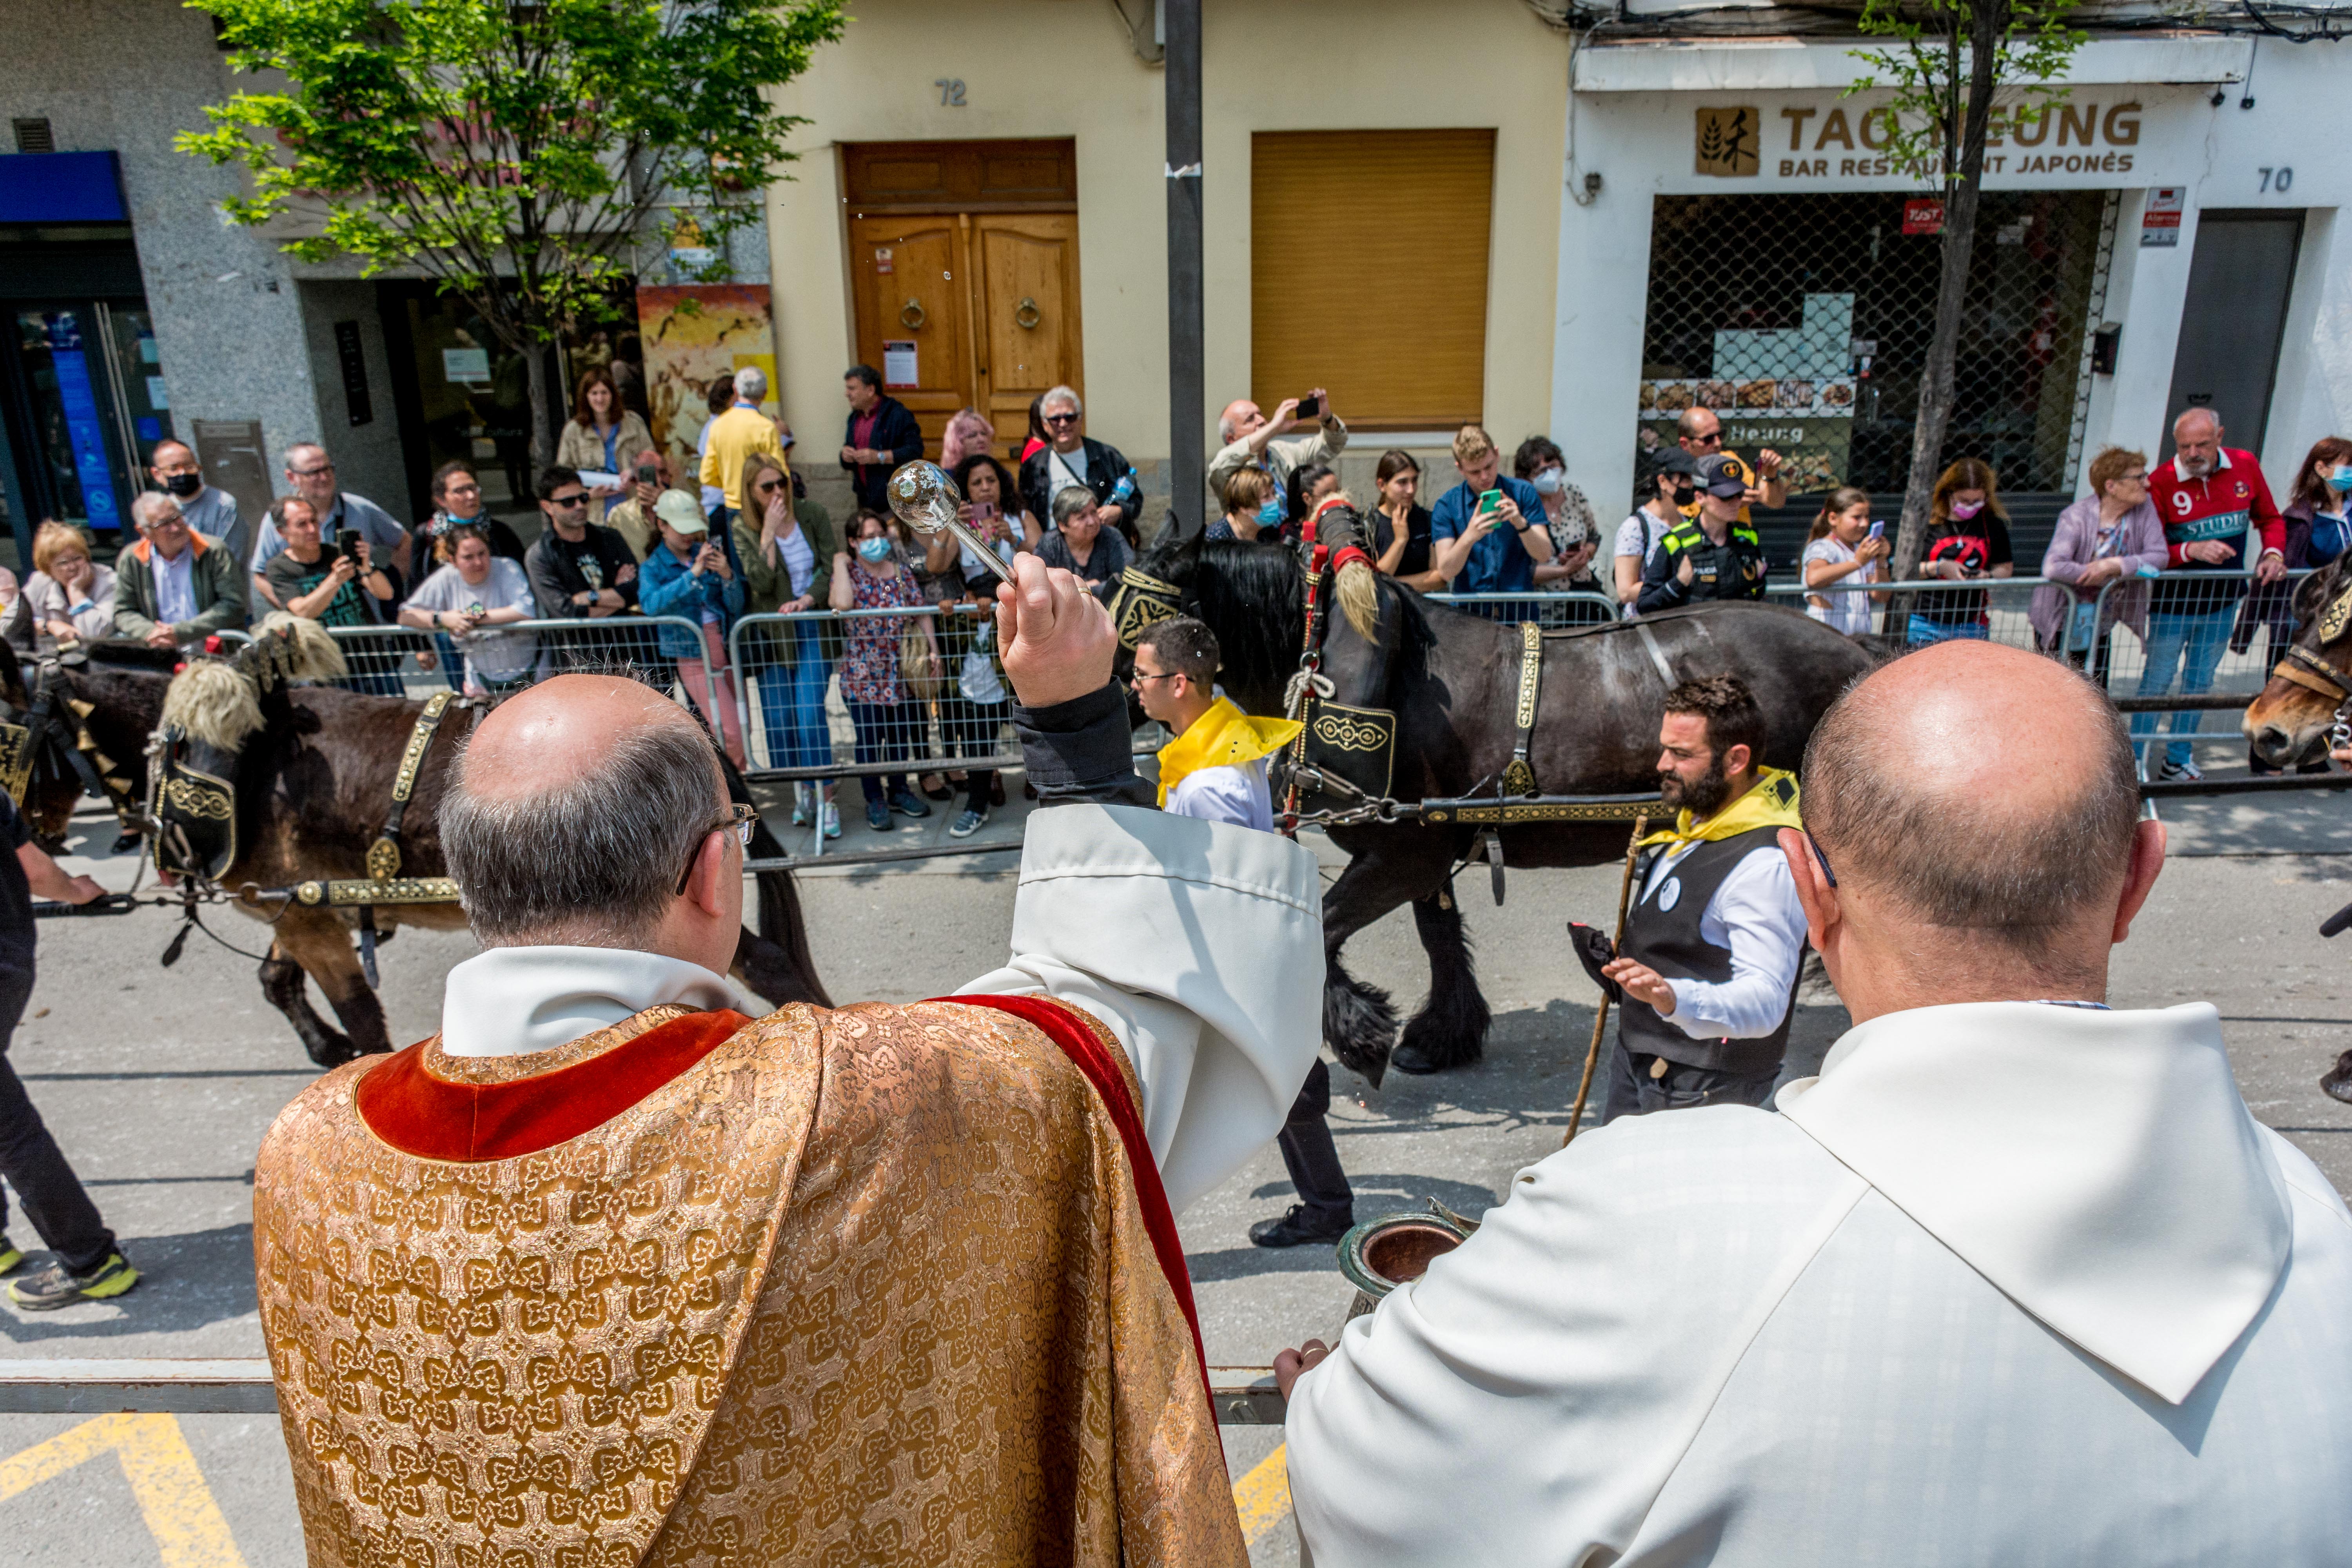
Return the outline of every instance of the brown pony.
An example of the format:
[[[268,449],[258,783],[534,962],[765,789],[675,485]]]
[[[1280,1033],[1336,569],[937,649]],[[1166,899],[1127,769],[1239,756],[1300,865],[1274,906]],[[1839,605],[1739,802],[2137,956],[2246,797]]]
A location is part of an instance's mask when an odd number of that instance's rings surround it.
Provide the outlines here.
[[[2242,726],[2256,758],[2273,767],[2298,766],[2322,761],[2327,753],[2329,733],[2338,713],[2352,710],[2352,579],[2342,559],[2301,582],[2291,601],[2298,630],[2294,643],[2285,650],[2263,689],[2246,710]]]
[[[423,702],[357,694],[331,685],[274,682],[257,693],[260,725],[231,751],[214,751],[201,765],[234,779],[237,801],[236,856],[217,881],[232,897],[244,889],[284,889],[304,880],[365,878],[367,852],[386,821],[395,775]],[[145,801],[149,740],[162,721],[178,653],[134,645],[100,644],[79,664],[48,662],[31,684],[51,699],[25,804],[29,826],[47,842],[60,839],[86,781],[65,752],[77,742],[118,809]],[[324,1068],[393,1047],[382,1006],[364,976],[353,942],[358,912],[269,901],[232,906],[270,928],[271,943],[258,973],[266,995],[289,1019],[313,1061]],[[732,972],[769,1002],[830,1004],[813,967],[797,897],[789,873],[757,875],[759,931],[742,931]],[[446,877],[436,819],[452,758],[488,709],[450,707],[424,760],[403,823],[401,876]],[[402,925],[458,931],[467,921],[457,904],[377,906],[373,919],[381,937]],[[35,697],[13,652],[0,643],[0,690],[21,723]],[[343,1028],[331,1028],[310,1005],[303,982],[306,975],[323,991]],[[780,858],[781,846],[761,824],[750,854]],[[725,767],[733,799],[751,799],[739,773]]]

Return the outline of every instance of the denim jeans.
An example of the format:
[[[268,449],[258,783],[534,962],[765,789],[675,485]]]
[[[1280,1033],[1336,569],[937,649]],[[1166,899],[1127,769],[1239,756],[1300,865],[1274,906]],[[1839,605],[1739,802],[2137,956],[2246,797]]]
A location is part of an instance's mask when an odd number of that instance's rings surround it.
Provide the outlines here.
[[[791,667],[772,666],[761,668],[756,679],[766,741],[768,767],[808,767],[830,764],[834,758],[824,704],[831,667],[824,656],[821,635],[815,623],[799,622],[779,629],[781,634],[793,637],[795,662]]]
[[[1953,626],[1934,621],[1915,613],[1909,617],[1906,628],[1906,643],[1915,647],[1958,639],[1988,639],[1990,630],[1984,623],[1972,621]]]
[[[856,761],[861,764],[903,761],[914,755],[915,739],[924,717],[919,704],[909,699],[896,704],[846,703],[856,732]],[[863,795],[869,803],[885,802],[908,787],[907,774],[866,774],[860,779]]]
[[[2137,692],[2141,698],[2168,693],[2178,668],[2182,695],[2199,695],[2210,690],[2237,612],[2234,605],[2195,614],[2150,613],[2146,645],[2146,662]],[[2176,710],[2163,715],[2165,731],[2174,736],[2198,733],[2202,712]],[[2165,748],[2165,763],[2177,767],[2190,761],[2193,744],[2186,740],[2172,740]],[[2130,731],[2135,737],[2153,735],[2158,731],[2158,713],[2141,712],[2131,715]],[[2144,742],[2135,741],[2135,751],[2143,750]]]

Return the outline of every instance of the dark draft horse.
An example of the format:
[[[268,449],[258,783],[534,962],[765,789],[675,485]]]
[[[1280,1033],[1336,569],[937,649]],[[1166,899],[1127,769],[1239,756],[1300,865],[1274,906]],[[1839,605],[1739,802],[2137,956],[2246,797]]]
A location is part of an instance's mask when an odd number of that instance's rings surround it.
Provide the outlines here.
[[[1878,661],[1878,655],[1796,610],[1757,605],[1721,605],[1643,617],[1648,636],[1622,622],[1544,638],[1540,698],[1529,759],[1542,792],[1559,795],[1652,793],[1664,697],[1673,681],[1722,674],[1739,676],[1754,691],[1770,726],[1766,760],[1793,768],[1814,726],[1839,693]],[[1479,1058],[1490,1019],[1451,881],[1479,832],[1475,826],[1427,826],[1410,820],[1328,828],[1350,862],[1325,894],[1325,1037],[1342,1063],[1377,1083],[1395,1045],[1419,1071],[1460,1067]],[[1339,608],[1328,616],[1321,661],[1336,703],[1394,710],[1399,723],[1390,795],[1404,803],[1493,792],[1512,757],[1521,656],[1520,628],[1436,605],[1359,564],[1340,573]],[[1250,713],[1279,715],[1303,647],[1305,569],[1290,549],[1163,535],[1138,563],[1139,570],[1178,588],[1185,609],[1212,627],[1223,653],[1223,687]],[[1356,932],[1408,901],[1432,971],[1428,997],[1399,1036],[1389,994],[1349,975],[1340,951]],[[1502,827],[1500,844],[1508,868],[1588,866],[1623,856],[1631,824],[1553,822]]]
[[[303,880],[362,878],[367,850],[386,820],[395,774],[423,702],[353,693],[332,685],[280,683],[258,693],[261,725],[233,752],[214,760],[234,778],[236,796],[236,856],[218,881],[233,896],[241,887],[284,888]],[[65,731],[37,752],[25,811],[33,831],[49,844],[60,840],[84,784],[61,752],[76,725],[85,728],[108,776],[128,782],[127,798],[143,803],[147,785],[146,746],[163,714],[178,653],[128,644],[99,644],[79,665],[53,665],[47,674]],[[269,923],[271,944],[258,969],[264,993],[289,1021],[312,1060],[324,1068],[393,1047],[382,1005],[367,983],[354,947],[356,910],[236,904],[239,911]],[[788,872],[756,876],[758,931],[742,931],[733,969],[746,985],[773,1004],[830,1004],[813,964],[795,889]],[[436,820],[453,757],[487,709],[450,708],[423,763],[402,827],[403,876],[446,876]],[[456,905],[384,905],[374,913],[380,933],[404,925],[463,930],[466,917]],[[16,655],[0,642],[0,694],[22,723],[31,698]],[[305,975],[318,983],[342,1027],[332,1028],[313,1010],[304,985]],[[782,848],[762,824],[755,831],[751,856],[781,856]],[[733,799],[751,799],[740,774],[725,765]]]
[[[2352,720],[2352,574],[2343,558],[2298,584],[2292,602],[2298,632],[2244,715],[2242,726],[2255,759],[2281,769],[2324,765],[2338,715]],[[2352,1104],[2352,1051],[2346,1051],[2320,1081],[2320,1087],[2334,1099]],[[2321,929],[2324,937],[2341,928],[2333,920]]]

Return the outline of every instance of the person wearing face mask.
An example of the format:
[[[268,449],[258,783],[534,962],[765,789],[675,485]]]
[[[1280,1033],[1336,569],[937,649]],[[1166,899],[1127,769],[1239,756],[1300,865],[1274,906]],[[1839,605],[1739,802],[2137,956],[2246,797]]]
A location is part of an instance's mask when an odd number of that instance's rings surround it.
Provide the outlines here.
[[[1612,584],[1625,618],[1633,619],[1647,563],[1663,538],[1683,520],[1685,509],[1696,505],[1697,462],[1678,446],[1655,449],[1646,458],[1646,471],[1652,492],[1649,498],[1619,525],[1612,546]]]
[[[1514,455],[1513,472],[1535,488],[1543,503],[1543,522],[1555,549],[1552,560],[1535,567],[1534,577],[1538,591],[1556,593],[1600,593],[1600,586],[1591,568],[1599,545],[1600,525],[1583,491],[1567,479],[1562,450],[1548,437],[1537,436],[1524,441]],[[1549,607],[1540,616],[1546,625],[1565,626],[1609,618],[1589,613],[1581,605]]]
[[[236,500],[225,490],[206,484],[194,452],[184,442],[169,438],[152,448],[150,471],[157,486],[174,498],[186,526],[226,547],[229,559],[241,563],[250,560],[255,540],[249,526],[241,519]]]
[[[1916,574],[1919,577],[1959,581],[1988,577],[2005,578],[2014,574],[2006,510],[1999,498],[1995,470],[1979,458],[1963,458],[1950,465],[1938,479],[1932,493],[1927,546]],[[1981,589],[1966,592],[1918,595],[1906,625],[1906,641],[1915,647],[1957,638],[1988,638],[1987,595]]]
[[[2284,556],[2289,571],[2326,566],[2352,549],[2352,440],[2330,436],[2316,442],[2299,468],[2289,500],[2282,511],[2286,521]]]
[[[1224,514],[1209,524],[1203,537],[1215,541],[1273,542],[1278,537],[1286,510],[1281,492],[1263,468],[1244,468],[1235,469],[1219,488]]]

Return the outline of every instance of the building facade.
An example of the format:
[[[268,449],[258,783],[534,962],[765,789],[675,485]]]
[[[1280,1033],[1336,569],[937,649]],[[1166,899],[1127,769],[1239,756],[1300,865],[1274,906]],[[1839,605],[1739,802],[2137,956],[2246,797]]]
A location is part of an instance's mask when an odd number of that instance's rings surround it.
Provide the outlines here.
[[[2081,491],[2087,458],[2111,443],[2167,456],[2173,415],[2207,405],[2283,484],[2315,438],[2352,427],[2352,234],[2337,216],[2352,187],[2352,160],[2307,132],[2340,97],[2352,45],[2292,45],[2246,33],[2182,31],[2092,37],[2075,56],[2063,96],[2040,121],[2021,126],[1996,113],[1958,357],[1951,449],[1989,458],[2010,491],[2063,499]],[[1848,92],[1864,67],[1852,39],[1657,37],[1584,43],[1571,68],[1554,343],[1553,419],[1572,471],[1612,497],[1629,493],[1640,447],[1671,437],[1681,409],[1715,408],[1737,447],[1773,447],[1789,458],[1801,493],[1840,479],[1899,495],[1907,471],[1920,365],[1933,321],[1940,209],[1888,164],[1883,92]]]

